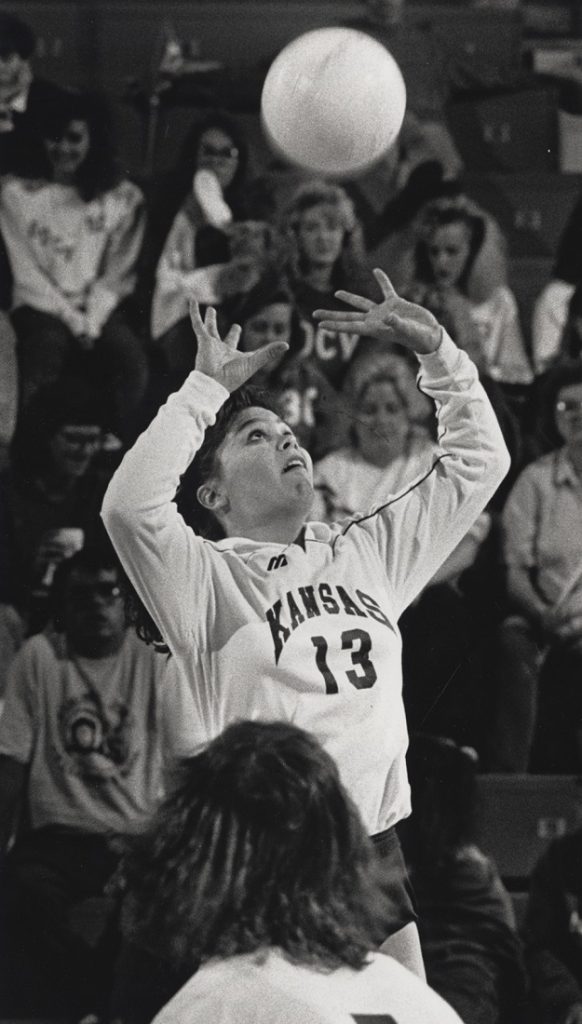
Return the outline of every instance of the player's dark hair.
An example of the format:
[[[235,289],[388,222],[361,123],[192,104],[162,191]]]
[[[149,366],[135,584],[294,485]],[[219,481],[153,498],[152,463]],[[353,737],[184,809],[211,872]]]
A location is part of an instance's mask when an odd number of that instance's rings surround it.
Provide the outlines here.
[[[290,724],[243,721],[230,726],[200,753],[183,762],[175,787],[161,806],[148,832],[138,840],[128,858],[127,873],[134,926],[144,942],[186,968],[211,957],[225,957],[277,946],[292,962],[330,969],[345,965],[359,969],[385,933],[389,905],[375,871],[375,854],[356,809],[343,788],[335,762],[311,735]]]

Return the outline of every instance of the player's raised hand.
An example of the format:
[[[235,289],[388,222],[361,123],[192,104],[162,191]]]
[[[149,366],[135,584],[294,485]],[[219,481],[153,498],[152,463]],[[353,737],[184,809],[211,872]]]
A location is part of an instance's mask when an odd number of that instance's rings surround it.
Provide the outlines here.
[[[335,331],[346,331],[375,338],[380,341],[392,343],[396,342],[420,355],[430,353],[438,348],[441,338],[441,328],[434,316],[422,306],[399,297],[386,274],[378,268],[373,272],[382,290],[383,300],[379,303],[362,296],[345,291],[335,292],[336,296],[345,303],[355,308],[358,312],[330,310],[316,310],[313,314],[323,328]]]
[[[190,313],[191,321],[198,345],[195,363],[195,369],[218,381],[231,393],[247,381],[262,367],[279,359],[289,346],[284,342],[274,342],[255,351],[247,353],[238,351],[237,347],[240,339],[241,327],[235,323],[230,329],[223,340],[220,336],[217,326],[216,312],[213,307],[208,307],[203,322],[198,303],[193,299],[190,303]]]

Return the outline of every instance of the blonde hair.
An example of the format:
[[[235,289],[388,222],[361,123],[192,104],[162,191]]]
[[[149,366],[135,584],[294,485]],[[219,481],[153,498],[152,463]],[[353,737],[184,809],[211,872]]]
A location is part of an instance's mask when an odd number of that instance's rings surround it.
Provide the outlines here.
[[[362,230],[354,209],[353,203],[342,187],[319,179],[314,179],[301,184],[292,195],[282,212],[280,220],[280,229],[288,244],[288,259],[290,275],[296,279],[302,277],[302,258],[297,239],[299,226],[304,213],[317,206],[326,206],[337,212],[339,221],[344,231],[344,240],[342,253],[338,262],[342,263],[341,272],[348,276],[351,271],[356,270],[361,273],[362,269],[366,264],[366,254]]]

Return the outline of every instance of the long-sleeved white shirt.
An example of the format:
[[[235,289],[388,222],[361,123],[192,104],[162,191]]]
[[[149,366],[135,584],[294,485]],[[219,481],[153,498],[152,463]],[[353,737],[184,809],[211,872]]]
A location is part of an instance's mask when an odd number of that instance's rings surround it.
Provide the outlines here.
[[[308,523],[300,541],[286,545],[235,538],[213,543],[196,536],[180,516],[173,501],[180,476],[192,460],[227,393],[221,385],[195,370],[126,455],[110,484],[102,507],[105,524],[126,570],[192,686],[195,702],[209,740],[235,719],[286,719],[314,733],[334,758],[370,833],[382,831],[410,812],[405,763],[407,732],[401,692],[401,640],[397,624],[401,613],[426,585],[484,508],[507,471],[509,459],[497,421],[471,361],[445,334],[438,351],[420,359],[419,385],[435,400],[438,412],[440,447],[431,468],[404,490],[357,517],[332,525]]]
[[[89,202],[83,201],[75,188],[42,181],[29,181],[14,177],[6,177],[0,187],[0,227],[5,241],[13,276],[13,308],[25,305],[51,314],[63,320],[75,334],[85,333],[96,338],[110,314],[135,286],[137,261],[142,242],[145,223],[144,195],[132,182],[125,181]]]

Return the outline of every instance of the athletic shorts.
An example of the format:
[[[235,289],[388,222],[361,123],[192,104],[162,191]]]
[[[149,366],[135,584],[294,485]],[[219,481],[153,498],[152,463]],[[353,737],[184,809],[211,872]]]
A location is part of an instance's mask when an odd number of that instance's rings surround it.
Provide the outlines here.
[[[394,909],[386,933],[386,938],[398,931],[406,925],[412,922],[416,923],[418,918],[413,890],[408,874],[398,835],[394,826],[382,832],[371,836],[381,867],[383,889],[391,901]]]

